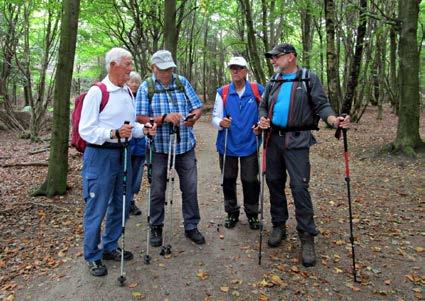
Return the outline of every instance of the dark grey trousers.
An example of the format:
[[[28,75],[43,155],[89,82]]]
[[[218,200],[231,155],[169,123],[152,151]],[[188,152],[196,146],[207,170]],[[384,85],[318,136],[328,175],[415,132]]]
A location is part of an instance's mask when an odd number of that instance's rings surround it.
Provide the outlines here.
[[[294,201],[295,207],[295,214],[297,222],[297,230],[310,233],[312,235],[318,235],[314,221],[314,214],[312,201],[308,190],[310,177],[309,148],[297,149],[284,149],[285,136],[280,136],[272,133],[267,147],[266,160],[266,179],[270,194],[270,200],[271,206],[270,211],[273,225],[276,226],[284,225],[288,219],[288,215],[287,200],[285,194],[285,187],[288,173],[290,180],[290,187]]]
[[[197,227],[200,220],[197,193],[197,166],[194,148],[184,154],[176,155],[175,166],[180,182],[180,189],[182,193],[182,210],[184,221],[184,226],[185,230],[191,230]],[[150,211],[151,221],[151,226],[162,226],[164,222],[164,208],[167,179],[167,163],[168,155],[160,153],[153,153],[152,172],[151,203]],[[169,184],[171,186],[171,180]],[[175,204],[175,199],[173,203]]]
[[[240,207],[238,205],[236,183],[239,170],[238,165],[240,160],[241,172],[241,178],[244,201],[244,209],[247,216],[254,215],[258,215],[259,192],[260,188],[258,177],[258,161],[257,152],[249,156],[243,157],[226,156],[223,188],[225,212],[229,214],[239,214]],[[222,171],[223,160],[223,156],[219,154],[220,166]]]

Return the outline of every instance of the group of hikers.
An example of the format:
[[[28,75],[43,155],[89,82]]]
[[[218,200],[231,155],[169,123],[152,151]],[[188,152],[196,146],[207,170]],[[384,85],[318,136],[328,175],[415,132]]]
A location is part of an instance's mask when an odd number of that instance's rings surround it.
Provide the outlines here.
[[[118,241],[124,231],[124,220],[131,214],[138,215],[142,214],[133,201],[134,196],[140,189],[145,158],[149,171],[149,197],[147,213],[149,226],[148,240],[151,247],[164,246],[166,237],[164,231],[165,205],[172,205],[172,194],[167,193],[174,181],[174,170],[179,175],[185,236],[199,246],[207,241],[198,228],[200,220],[197,187],[197,164],[195,150],[196,142],[193,127],[201,116],[203,104],[188,80],[183,76],[174,73],[176,66],[171,53],[166,50],[156,51],[151,58],[152,75],[142,83],[140,75],[133,71],[132,53],[122,48],[112,48],[105,56],[107,75],[101,82],[90,88],[83,103],[79,125],[79,134],[87,143],[83,156],[83,197],[85,202],[84,221],[84,257],[93,276],[105,276],[108,270],[101,260],[125,261],[133,259],[132,253],[119,247]],[[278,247],[286,237],[286,223],[288,219],[288,209],[285,188],[287,176],[294,201],[298,235],[300,239],[302,264],[307,267],[316,265],[314,238],[318,233],[315,225],[312,201],[308,189],[310,177],[309,147],[317,142],[310,131],[317,127],[318,117],[334,128],[349,128],[350,116],[337,116],[331,108],[319,79],[314,73],[297,65],[297,52],[293,46],[285,43],[276,46],[264,55],[272,63],[275,73],[265,86],[246,80],[249,70],[247,61],[241,56],[232,57],[227,65],[232,81],[217,90],[211,124],[218,130],[216,143],[222,175],[222,186],[224,198],[224,209],[227,215],[223,225],[229,229],[235,227],[239,220],[240,212],[236,186],[239,167],[243,193],[243,206],[250,228],[257,231],[263,223],[259,218],[260,182],[258,156],[260,142],[263,137],[263,163],[267,185],[270,193],[270,209],[272,229],[267,242],[270,247]],[[123,144],[129,153],[129,161],[123,154]],[[102,235],[100,226],[105,222]],[[167,233],[169,240],[173,233]]]

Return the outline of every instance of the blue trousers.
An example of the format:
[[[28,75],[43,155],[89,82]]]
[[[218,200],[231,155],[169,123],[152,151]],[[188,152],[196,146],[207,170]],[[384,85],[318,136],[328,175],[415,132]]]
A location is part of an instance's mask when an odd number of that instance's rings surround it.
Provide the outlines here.
[[[123,168],[125,159],[123,155],[123,150],[119,148],[115,149],[95,148],[88,146],[85,150],[83,158],[83,168],[82,172],[83,182],[83,197],[85,201],[84,222],[84,258],[88,261],[93,261],[101,259],[103,254],[103,250],[112,251],[116,249],[118,245],[118,241],[122,233],[122,213],[124,198],[123,194],[124,178]],[[132,173],[130,156],[128,151],[127,162],[127,188],[125,200],[125,215],[128,219],[129,206],[133,195],[131,189]],[[102,246],[101,243],[101,225],[106,216],[104,232],[102,238]]]
[[[141,156],[133,155],[131,156],[132,168],[132,190],[133,194],[137,194],[140,191],[144,168],[145,156]]]
[[[180,181],[180,189],[182,192],[182,207],[184,222],[184,226],[185,230],[191,230],[197,227],[200,220],[197,193],[197,166],[194,148],[184,154],[176,155],[175,167]],[[154,153],[153,157],[152,168],[151,204],[150,210],[151,222],[151,226],[163,226],[164,220],[164,209],[167,174],[167,163],[168,155],[161,153]]]

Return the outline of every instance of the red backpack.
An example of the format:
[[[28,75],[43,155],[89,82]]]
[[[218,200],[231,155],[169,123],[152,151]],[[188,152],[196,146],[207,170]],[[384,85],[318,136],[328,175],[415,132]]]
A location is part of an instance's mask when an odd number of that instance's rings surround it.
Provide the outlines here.
[[[258,104],[261,102],[261,96],[259,91],[258,86],[256,82],[250,82],[250,85],[255,97]],[[230,85],[228,84],[224,86],[223,85],[222,91],[222,95],[221,95],[223,103],[223,107],[225,107],[227,100],[228,95],[229,93],[229,89]]]
[[[84,99],[87,93],[85,92],[76,97],[74,103],[74,109],[71,116],[71,125],[72,129],[71,136],[71,146],[75,147],[79,152],[83,153],[85,149],[86,145],[86,141],[82,139],[79,133],[79,125],[83,104]],[[107,103],[109,99],[109,93],[107,89],[106,85],[100,82],[96,82],[95,86],[99,87],[102,93],[102,98],[101,100],[99,112],[102,112]]]

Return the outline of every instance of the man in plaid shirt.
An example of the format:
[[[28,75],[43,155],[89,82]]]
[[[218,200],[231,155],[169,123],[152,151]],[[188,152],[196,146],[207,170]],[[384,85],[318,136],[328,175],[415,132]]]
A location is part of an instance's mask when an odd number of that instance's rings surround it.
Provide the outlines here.
[[[197,194],[197,168],[195,152],[196,139],[192,127],[202,114],[202,103],[187,79],[182,76],[173,73],[176,66],[170,52],[166,50],[158,50],[151,58],[153,76],[142,83],[136,96],[136,112],[138,121],[144,120],[148,121],[153,118],[158,127],[157,134],[154,139],[154,151],[152,163],[152,173],[150,217],[150,225],[151,229],[150,242],[151,246],[158,247],[162,245],[162,230],[164,223],[164,210],[167,176],[167,166],[171,129],[178,128],[180,139],[176,145],[175,168],[179,177],[182,194],[182,208],[184,221],[185,235],[197,244],[205,244],[205,238],[197,229],[200,218]]]

